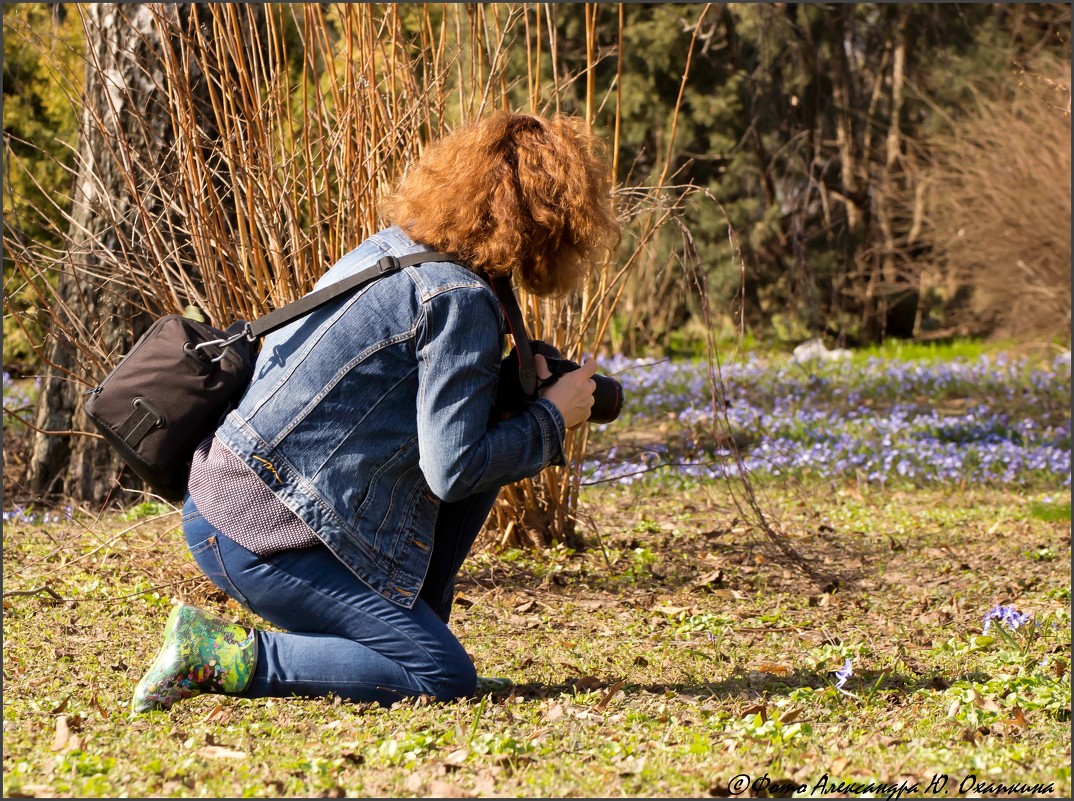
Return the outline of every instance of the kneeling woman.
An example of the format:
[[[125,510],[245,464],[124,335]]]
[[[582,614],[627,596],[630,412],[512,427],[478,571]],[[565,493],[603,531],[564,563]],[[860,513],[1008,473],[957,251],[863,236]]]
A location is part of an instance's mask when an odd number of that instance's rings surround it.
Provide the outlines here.
[[[501,112],[440,140],[415,164],[388,205],[392,226],[370,237],[329,269],[317,288],[339,281],[390,255],[400,257],[429,247],[459,259],[404,268],[265,337],[252,381],[239,406],[198,450],[183,511],[184,530],[192,555],[205,574],[230,597],[284,632],[250,630],[189,605],[174,609],[165,629],[163,647],[134,692],[134,711],[167,708],[182,698],[206,692],[258,697],[338,695],[344,699],[385,703],[424,693],[445,700],[474,693],[476,674],[471,660],[448,627],[456,575],[502,487],[562,461],[564,432],[587,421],[592,403],[594,361],[563,377],[518,415],[498,421],[492,413],[507,325],[489,279],[505,275],[538,296],[570,291],[589,266],[605,260],[619,235],[610,200],[610,175],[600,144],[578,119],[565,116],[545,118]]]

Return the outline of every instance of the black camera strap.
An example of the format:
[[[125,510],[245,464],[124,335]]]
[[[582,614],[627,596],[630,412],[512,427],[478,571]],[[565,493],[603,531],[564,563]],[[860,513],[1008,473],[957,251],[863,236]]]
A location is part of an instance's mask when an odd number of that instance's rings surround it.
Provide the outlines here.
[[[500,276],[490,281],[501,302],[510,331],[515,343],[515,347],[519,362],[518,372],[522,391],[531,400],[537,397],[538,383],[532,350],[519,306],[508,277]]]

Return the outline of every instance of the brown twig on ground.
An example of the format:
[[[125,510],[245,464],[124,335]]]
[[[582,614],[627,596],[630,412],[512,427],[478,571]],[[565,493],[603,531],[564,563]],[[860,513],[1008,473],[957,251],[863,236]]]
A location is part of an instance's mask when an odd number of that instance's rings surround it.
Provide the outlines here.
[[[52,597],[57,602],[74,604],[79,602],[74,599],[68,599],[64,598],[54,591],[50,586],[46,584],[31,590],[5,591],[2,595],[4,598],[16,596],[33,596],[41,593],[45,593]]]

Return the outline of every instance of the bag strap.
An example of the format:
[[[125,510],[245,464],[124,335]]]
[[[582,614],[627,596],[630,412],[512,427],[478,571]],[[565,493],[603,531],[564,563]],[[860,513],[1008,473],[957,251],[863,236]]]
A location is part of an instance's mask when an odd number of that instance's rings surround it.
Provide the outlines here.
[[[525,396],[531,400],[536,399],[538,383],[532,350],[518,303],[508,278],[503,275],[493,279],[491,283],[501,303],[514,341],[519,363],[518,373],[522,390]]]
[[[248,323],[244,333],[251,340],[265,336],[343,295],[347,294],[376,279],[422,263],[435,261],[456,262],[455,258],[447,254],[430,250],[425,250],[399,257],[390,254],[383,257],[374,265],[342,280],[307,295]]]
[[[433,250],[423,250],[401,257],[386,255],[374,265],[351,276],[314,292],[246,324],[241,335],[253,340],[269,334],[341,296],[351,292],[372,281],[405,268],[428,262],[457,262],[456,257]],[[508,278],[501,276],[490,281],[502,305],[519,359],[519,376],[522,389],[528,398],[536,398],[538,384],[530,342],[518,303]]]

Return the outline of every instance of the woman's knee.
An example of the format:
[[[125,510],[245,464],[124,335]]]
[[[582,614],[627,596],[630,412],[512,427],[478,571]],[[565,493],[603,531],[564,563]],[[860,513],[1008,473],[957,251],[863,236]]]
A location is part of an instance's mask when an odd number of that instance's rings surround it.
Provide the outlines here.
[[[439,680],[437,688],[433,694],[438,701],[449,701],[457,698],[472,696],[476,690],[477,674],[473,663],[465,652],[460,648],[461,654],[439,665]]]

